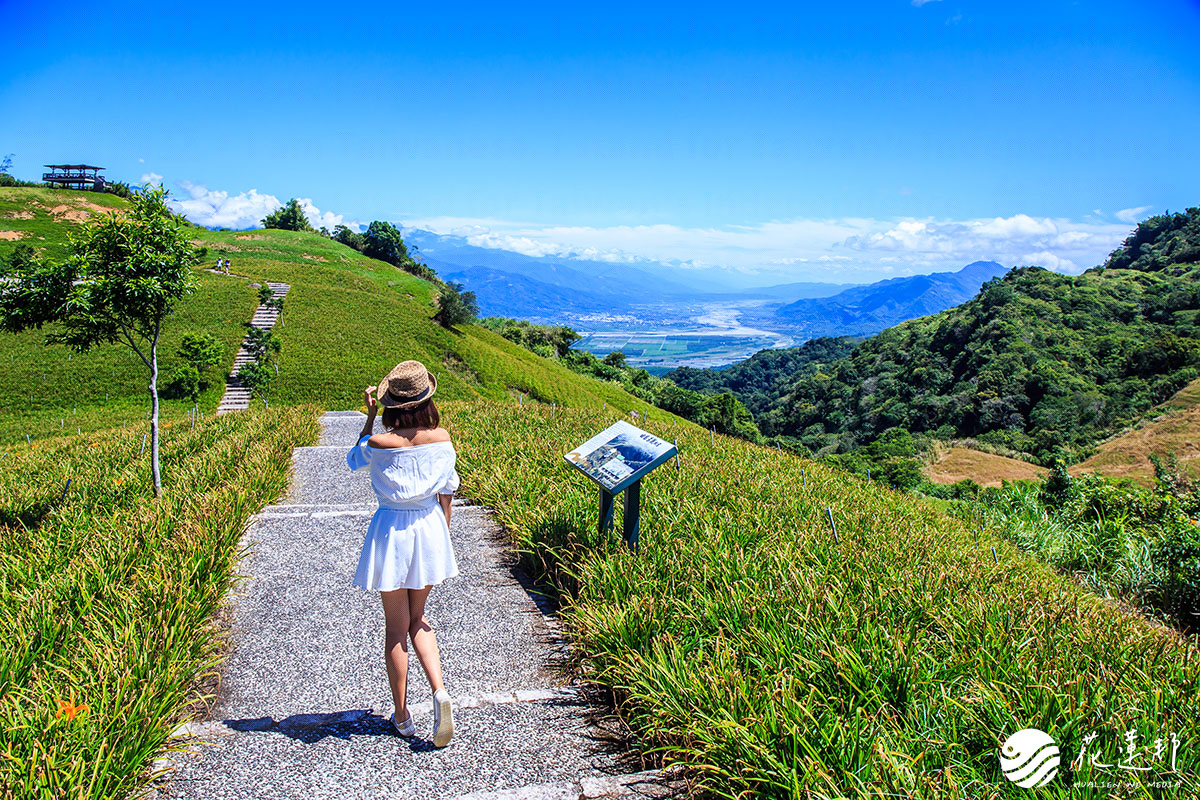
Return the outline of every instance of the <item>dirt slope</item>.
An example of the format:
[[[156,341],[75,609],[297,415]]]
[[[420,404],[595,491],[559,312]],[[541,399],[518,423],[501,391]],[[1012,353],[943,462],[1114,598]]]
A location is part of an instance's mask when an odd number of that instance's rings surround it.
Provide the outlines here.
[[[964,479],[971,479],[983,486],[1000,486],[1003,481],[1011,481],[1040,478],[1048,472],[1045,468],[1015,459],[960,447],[951,447],[943,450],[930,466],[926,467],[926,474],[931,482],[939,484],[951,484]]]
[[[1183,465],[1188,466],[1200,456],[1200,381],[1196,381],[1184,388],[1162,406],[1164,414],[1143,425],[1102,443],[1095,455],[1083,462],[1070,468],[1071,473],[1097,472],[1110,477],[1127,477],[1144,486],[1152,486],[1154,478],[1153,467],[1148,456],[1155,454],[1164,457],[1171,453],[1175,454]]]

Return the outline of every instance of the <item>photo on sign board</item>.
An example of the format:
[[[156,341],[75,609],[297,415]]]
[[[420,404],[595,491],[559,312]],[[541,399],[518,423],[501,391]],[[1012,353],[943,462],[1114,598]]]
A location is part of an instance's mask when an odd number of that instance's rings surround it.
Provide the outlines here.
[[[674,451],[674,446],[625,422],[618,422],[565,456],[566,460],[582,470],[595,481],[610,491],[616,491],[625,483],[648,470],[657,462]]]

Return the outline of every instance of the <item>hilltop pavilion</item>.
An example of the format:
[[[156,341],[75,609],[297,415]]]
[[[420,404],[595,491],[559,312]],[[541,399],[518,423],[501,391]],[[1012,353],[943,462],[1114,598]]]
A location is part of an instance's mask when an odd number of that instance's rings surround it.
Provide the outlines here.
[[[106,168],[82,164],[75,165],[43,165],[52,171],[44,173],[42,177],[43,181],[54,186],[71,189],[100,191],[104,190],[106,183],[105,177],[98,173]]]

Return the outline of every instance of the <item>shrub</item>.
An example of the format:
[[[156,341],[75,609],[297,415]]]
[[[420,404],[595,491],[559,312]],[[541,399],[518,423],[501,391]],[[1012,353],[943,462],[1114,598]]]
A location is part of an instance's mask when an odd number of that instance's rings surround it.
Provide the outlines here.
[[[261,222],[265,228],[305,232],[310,232],[314,231],[298,199],[292,198],[284,206],[269,214]]]
[[[275,377],[274,370],[269,366],[258,361],[252,361],[246,363],[238,370],[237,377],[241,384],[253,395],[265,400]]]
[[[478,314],[478,306],[474,292],[464,290],[463,284],[450,282],[443,288],[437,300],[438,310],[433,319],[445,328],[451,328],[457,325],[473,322]]]
[[[190,399],[194,401],[198,400],[201,385],[200,372],[194,364],[185,364],[178,367],[173,371],[164,387],[164,396],[174,399]]]
[[[195,369],[199,376],[221,364],[225,356],[225,348],[217,338],[211,334],[186,333],[183,337],[181,344],[177,352],[178,356]]]

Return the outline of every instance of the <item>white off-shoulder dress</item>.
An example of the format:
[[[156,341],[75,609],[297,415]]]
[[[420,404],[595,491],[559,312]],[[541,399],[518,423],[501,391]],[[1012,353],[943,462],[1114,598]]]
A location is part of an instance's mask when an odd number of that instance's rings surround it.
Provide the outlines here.
[[[368,443],[369,436],[363,436],[346,457],[351,470],[370,468],[372,486],[380,505],[373,517],[366,535],[353,583],[366,590],[389,591],[401,588],[418,589],[433,585],[459,574],[445,516],[438,501],[438,494],[452,494],[459,486],[459,477],[455,469],[456,453],[451,442],[440,442],[397,448],[373,448]]]

